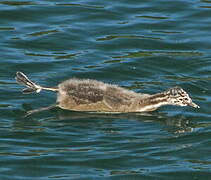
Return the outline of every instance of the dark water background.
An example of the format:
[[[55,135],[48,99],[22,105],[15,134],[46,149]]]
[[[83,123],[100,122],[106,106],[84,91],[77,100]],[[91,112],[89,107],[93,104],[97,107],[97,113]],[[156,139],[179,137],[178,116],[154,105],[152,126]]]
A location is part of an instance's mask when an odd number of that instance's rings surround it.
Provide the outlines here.
[[[211,1],[207,0],[157,0],[151,1],[145,0],[93,1],[89,0],[73,1],[56,0],[18,1],[0,1],[0,126],[0,179],[28,180],[35,179],[39,180],[52,179],[64,180],[75,179],[120,180],[153,179],[182,179],[186,180],[201,179],[209,179],[211,175],[211,102],[210,95],[211,83]],[[44,112],[28,117],[24,117],[25,111],[55,103],[55,94],[48,92],[43,92],[39,94],[23,95],[20,86],[14,81],[15,71],[23,71],[36,81],[43,85],[52,86],[70,77],[91,78],[117,84],[138,92],[155,93],[176,85],[180,86],[190,93],[195,102],[200,105],[200,109],[173,107],[162,107],[158,111],[148,114],[94,114],[70,112],[59,109]]]

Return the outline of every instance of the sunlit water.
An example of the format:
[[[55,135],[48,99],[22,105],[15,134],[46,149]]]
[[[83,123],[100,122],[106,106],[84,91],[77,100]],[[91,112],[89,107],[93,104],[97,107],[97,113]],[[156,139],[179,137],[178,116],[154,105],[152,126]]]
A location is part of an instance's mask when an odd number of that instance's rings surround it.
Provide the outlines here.
[[[154,1],[131,1],[127,0],[115,1],[61,1],[38,1],[0,1],[0,43],[1,47],[0,64],[0,160],[0,179],[40,180],[49,179],[100,179],[104,180],[109,179],[167,179],[208,179],[211,174],[211,123],[210,119],[211,59],[211,31],[210,27],[211,17],[211,1],[207,0],[197,1],[193,0],[167,1],[158,0]],[[137,92],[152,93],[160,92],[172,86],[179,85],[189,92],[194,101],[200,105],[201,109],[174,107],[162,107],[157,112],[142,114],[101,114],[72,112],[56,109],[25,117],[26,111],[53,104],[57,96],[49,91],[38,94],[22,95],[20,86],[14,81],[15,71],[22,71],[29,75],[34,81],[47,86],[53,86],[70,77],[90,78],[120,85]]]

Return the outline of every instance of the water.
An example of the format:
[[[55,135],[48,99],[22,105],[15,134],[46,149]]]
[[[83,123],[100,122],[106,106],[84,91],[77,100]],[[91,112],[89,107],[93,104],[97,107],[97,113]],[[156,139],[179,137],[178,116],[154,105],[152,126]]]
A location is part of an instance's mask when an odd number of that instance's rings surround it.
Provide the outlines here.
[[[153,1],[131,1],[127,0],[115,1],[49,1],[24,1],[0,1],[0,43],[1,47],[0,66],[0,168],[0,179],[27,180],[35,179],[39,180],[52,179],[66,180],[73,179],[97,179],[102,180],[115,179],[159,179],[163,180],[168,179],[207,179],[211,174],[211,162],[210,149],[211,141],[210,104],[211,40],[210,26],[211,16],[211,1],[207,0],[195,1],[165,1],[161,0]],[[33,80],[43,85],[52,86],[70,77],[91,78],[117,84],[138,92],[155,93],[176,85],[180,86],[189,92],[196,103],[200,105],[200,109],[173,107],[162,107],[156,112],[144,114],[97,114],[79,113],[55,109],[24,118],[25,111],[49,105],[55,102],[55,94],[48,92],[38,94],[22,95],[20,86],[14,81],[15,71],[22,71],[29,75]]]

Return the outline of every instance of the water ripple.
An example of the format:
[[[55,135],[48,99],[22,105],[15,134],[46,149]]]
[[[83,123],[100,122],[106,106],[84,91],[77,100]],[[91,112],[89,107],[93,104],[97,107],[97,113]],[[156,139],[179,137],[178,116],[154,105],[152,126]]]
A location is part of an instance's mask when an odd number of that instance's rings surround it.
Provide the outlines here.
[[[116,1],[86,1],[68,2],[63,0],[45,1],[38,0],[34,1],[10,1],[2,0],[0,4],[1,9],[0,14],[1,18],[0,35],[1,41],[0,72],[0,111],[0,127],[1,131],[0,140],[0,162],[1,168],[0,179],[28,180],[35,179],[42,180],[49,179],[104,179],[164,179],[207,179],[210,174],[210,143],[211,133],[210,112],[211,98],[210,71],[211,66],[210,55],[210,0],[191,1],[166,1],[162,0],[152,1],[145,0],[132,2],[128,0]],[[201,108],[197,109],[187,107],[165,106],[154,112],[144,113],[106,114],[102,113],[87,113],[67,111],[57,108],[30,116],[25,117],[26,111],[56,103],[56,93],[44,92],[26,95],[21,94],[22,87],[16,83],[14,77],[16,71],[23,71],[35,82],[44,86],[51,87],[71,77],[97,79],[105,82],[119,85],[137,92],[153,94],[158,93],[176,85],[185,89]]]

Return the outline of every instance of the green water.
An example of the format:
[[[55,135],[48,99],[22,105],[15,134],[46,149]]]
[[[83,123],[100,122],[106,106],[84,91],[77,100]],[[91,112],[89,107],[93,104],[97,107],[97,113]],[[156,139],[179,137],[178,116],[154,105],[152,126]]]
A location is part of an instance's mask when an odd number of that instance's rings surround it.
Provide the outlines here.
[[[211,130],[210,113],[211,101],[210,97],[211,63],[211,33],[210,29],[211,15],[211,1],[205,0],[197,1],[193,0],[167,1],[160,0],[152,1],[123,0],[117,1],[67,1],[63,0],[33,1],[9,1],[0,1],[0,45],[1,49],[0,64],[0,179],[9,180],[39,180],[54,179],[65,180],[74,179],[120,180],[157,179],[161,180],[178,179],[190,180],[195,179],[208,179],[211,174]],[[24,117],[26,111],[49,105],[55,102],[56,94],[49,92],[44,92],[37,94],[24,95],[20,92],[22,87],[15,82],[14,78],[16,71],[23,71],[39,84],[50,86],[54,86],[66,79],[72,77],[98,79],[105,82],[117,84],[137,92],[150,93],[157,93],[177,84],[189,92],[194,101],[200,105],[200,109],[176,107],[163,107],[153,113],[141,114],[94,114],[74,112],[55,109],[36,114],[28,117]]]

